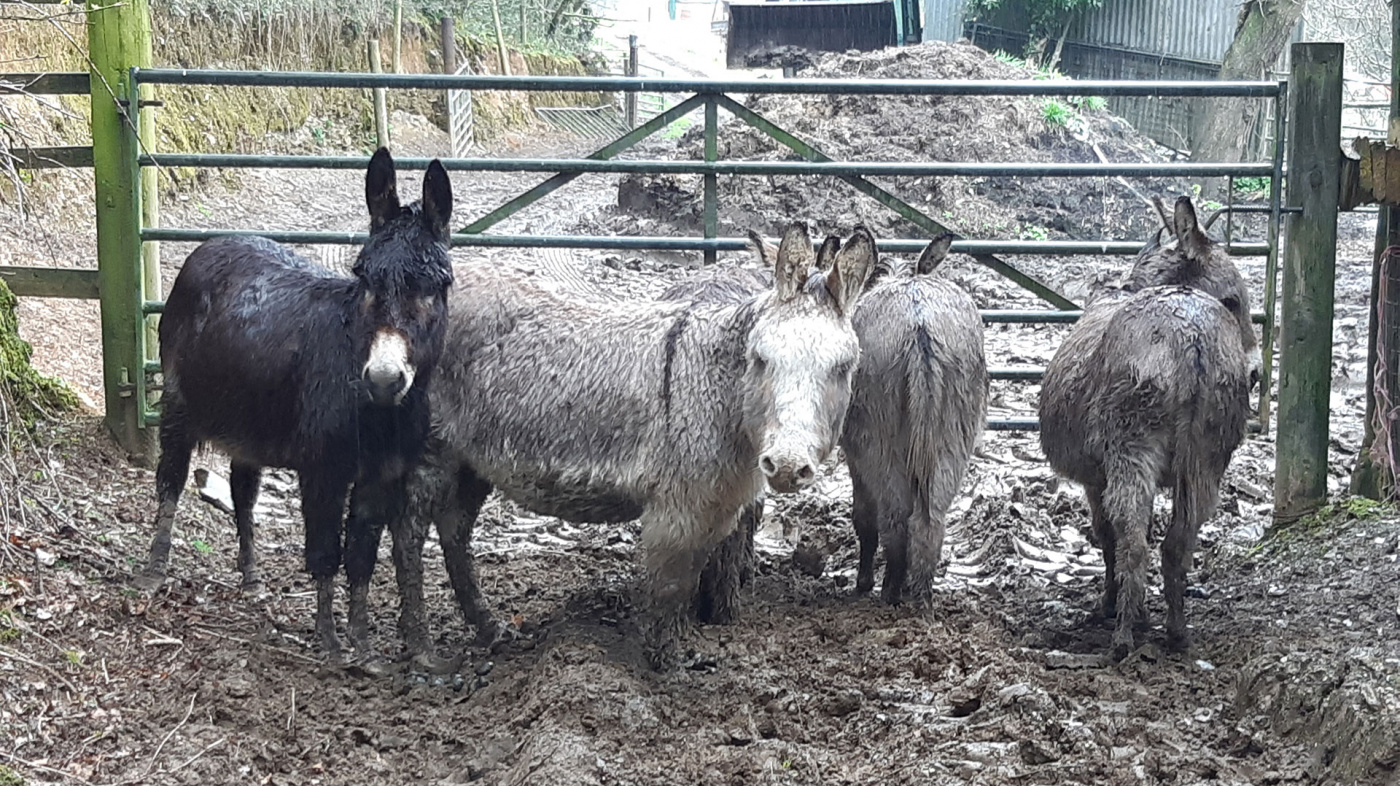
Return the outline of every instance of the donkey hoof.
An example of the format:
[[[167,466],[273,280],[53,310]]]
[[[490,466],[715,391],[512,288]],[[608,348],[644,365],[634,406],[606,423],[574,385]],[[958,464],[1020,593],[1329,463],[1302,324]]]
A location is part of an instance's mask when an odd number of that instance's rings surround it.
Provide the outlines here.
[[[1189,634],[1184,631],[1168,632],[1165,643],[1167,651],[1175,653],[1183,653],[1189,650],[1191,646],[1191,638]]]
[[[680,662],[680,654],[673,642],[665,642],[649,645],[646,649],[646,657],[649,665],[654,671],[663,672],[670,670]]]
[[[340,665],[343,671],[350,676],[373,679],[386,676],[393,671],[392,666],[372,653],[370,656],[358,657],[342,661]]]
[[[245,579],[240,585],[240,592],[246,598],[256,598],[261,597],[266,594],[266,587],[263,581],[259,578],[250,579]]]
[[[1109,649],[1108,656],[1113,662],[1121,662],[1127,658],[1134,650],[1134,643],[1131,636],[1125,638],[1115,635]]]
[[[166,579],[165,573],[157,573],[147,572],[133,576],[132,585],[137,589],[147,593],[153,593],[162,587]]]
[[[451,674],[460,670],[467,657],[465,653],[454,658],[441,658],[430,652],[419,652],[411,657],[409,661],[409,670],[436,676]]]
[[[473,646],[491,651],[495,651],[521,637],[519,632],[510,625],[501,623],[493,619],[483,623],[479,623],[477,627],[477,633],[473,641]]]

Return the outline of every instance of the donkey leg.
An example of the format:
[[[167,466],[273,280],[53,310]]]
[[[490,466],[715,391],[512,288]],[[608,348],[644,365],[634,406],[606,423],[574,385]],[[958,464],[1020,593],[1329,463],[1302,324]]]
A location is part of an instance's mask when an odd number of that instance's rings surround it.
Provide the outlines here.
[[[854,462],[848,462],[852,468],[851,474],[853,487],[852,520],[859,543],[859,556],[856,592],[863,595],[871,592],[874,586],[874,561],[879,543],[879,506],[878,499],[870,490],[863,473],[855,467]]]
[[[755,536],[762,513],[762,501],[756,501],[745,506],[740,513],[737,527],[714,550],[701,574],[694,604],[696,617],[702,622],[713,624],[728,624],[734,620],[737,608],[739,590],[752,572]]]
[[[425,462],[411,475],[407,484],[407,504],[389,523],[392,539],[392,553],[400,599],[398,629],[407,654],[415,658],[427,655],[430,649],[424,615],[422,551],[426,537],[426,522],[433,512],[451,503],[449,493],[453,493],[451,477],[434,466]]]
[[[1105,567],[1104,590],[1100,608],[1102,619],[1106,620],[1115,618],[1117,607],[1118,584],[1116,573],[1116,539],[1113,527],[1103,511],[1102,490],[1094,488],[1086,487],[1086,494],[1091,514],[1092,530],[1101,552]]]
[[[888,488],[882,504],[878,524],[885,555],[885,572],[882,587],[882,600],[889,605],[899,605],[902,601],[909,571],[910,559],[910,526],[914,504],[907,484],[900,483],[898,488]]]
[[[1142,617],[1145,605],[1149,550],[1148,539],[1151,522],[1151,506],[1156,487],[1154,467],[1143,463],[1121,459],[1109,464],[1107,475],[1107,486],[1103,495],[1103,509],[1115,536],[1115,565],[1118,582],[1117,617],[1110,655],[1120,661],[1134,648],[1134,628]]]
[[[333,606],[335,578],[341,564],[343,515],[350,482],[346,479],[312,471],[303,471],[298,474],[305,527],[305,556],[306,568],[314,578],[317,588],[316,629],[324,652],[330,657],[339,657],[341,649],[336,630]]]
[[[190,459],[194,446],[185,429],[183,407],[171,401],[163,417],[160,431],[161,453],[156,472],[158,504],[156,527],[150,547],[147,566],[141,575],[134,578],[133,584],[142,590],[153,591],[161,586],[166,578],[173,526],[181,494],[188,479]]]
[[[492,491],[492,485],[469,468],[463,467],[458,474],[455,504],[449,505],[434,516],[434,521],[444,553],[445,565],[459,606],[468,624],[476,627],[476,645],[491,646],[502,632],[483,600],[480,591],[471,548],[473,529],[481,507]]]
[[[242,588],[245,593],[256,594],[261,592],[263,585],[257,570],[257,561],[254,545],[255,536],[253,511],[259,495],[262,468],[255,465],[234,462],[231,466],[230,484],[239,541],[237,566],[242,576]]]
[[[672,665],[676,658],[676,646],[686,632],[688,617],[686,612],[697,588],[700,571],[712,547],[728,535],[737,522],[737,511],[719,516],[712,515],[702,518],[677,510],[647,510],[642,517],[642,538],[646,559],[649,596],[648,622],[645,637],[648,658],[653,668],[661,670]]]
[[[373,660],[376,656],[369,642],[368,627],[368,590],[377,559],[379,545],[386,523],[401,516],[405,500],[405,484],[401,479],[387,482],[357,482],[351,492],[349,513],[345,529],[345,569],[350,591],[349,602],[348,632],[352,645],[365,659]]]
[[[1184,605],[1188,563],[1193,550],[1195,530],[1199,523],[1190,521],[1191,501],[1184,497],[1190,493],[1186,483],[1178,480],[1173,503],[1172,517],[1161,546],[1162,569],[1167,607],[1166,631],[1168,648],[1183,651],[1189,648],[1190,643],[1186,625]]]

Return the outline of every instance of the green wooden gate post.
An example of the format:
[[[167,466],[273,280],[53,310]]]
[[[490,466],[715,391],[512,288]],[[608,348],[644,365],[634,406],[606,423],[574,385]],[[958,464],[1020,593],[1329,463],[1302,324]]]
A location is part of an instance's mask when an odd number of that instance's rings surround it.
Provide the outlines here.
[[[1291,58],[1287,205],[1302,208],[1302,214],[1289,214],[1283,259],[1274,524],[1285,525],[1322,507],[1327,495],[1329,422],[1336,251],[1341,149],[1340,145],[1344,46],[1339,43],[1301,43],[1292,45]]]
[[[127,0],[121,3],[89,2],[87,18],[90,60],[93,144],[106,422],[118,441],[137,461],[146,462],[155,457],[153,433],[144,423],[144,320],[142,312],[141,187],[137,158],[139,142],[135,125],[137,92],[130,83],[130,68],[151,66],[152,58],[148,0]]]

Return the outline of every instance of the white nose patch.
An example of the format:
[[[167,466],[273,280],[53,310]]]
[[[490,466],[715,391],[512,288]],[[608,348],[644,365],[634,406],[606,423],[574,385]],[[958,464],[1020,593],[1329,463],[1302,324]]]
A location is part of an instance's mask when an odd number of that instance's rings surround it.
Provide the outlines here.
[[[368,360],[363,369],[363,376],[374,386],[390,386],[402,377],[403,385],[395,396],[395,404],[399,403],[411,387],[414,379],[414,371],[408,361],[408,345],[404,337],[396,331],[382,330],[376,333],[370,349]]]

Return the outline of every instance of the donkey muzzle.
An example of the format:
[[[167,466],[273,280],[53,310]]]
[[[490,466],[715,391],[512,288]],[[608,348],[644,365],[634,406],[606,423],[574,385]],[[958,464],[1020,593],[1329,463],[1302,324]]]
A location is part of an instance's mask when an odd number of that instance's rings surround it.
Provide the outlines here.
[[[362,375],[371,398],[375,404],[387,406],[399,404],[412,386],[415,374],[412,366],[408,361],[408,344],[403,335],[395,331],[381,330],[375,335]]]
[[[770,487],[775,493],[784,494],[796,493],[812,485],[816,479],[816,468],[806,456],[781,455],[776,453],[766,453],[759,459],[759,465]]]

